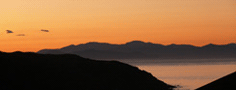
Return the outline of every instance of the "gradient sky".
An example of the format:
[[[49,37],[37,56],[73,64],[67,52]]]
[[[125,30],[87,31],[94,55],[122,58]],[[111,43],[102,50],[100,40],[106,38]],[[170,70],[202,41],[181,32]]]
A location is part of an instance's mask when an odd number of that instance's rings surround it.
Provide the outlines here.
[[[236,43],[236,0],[5,0],[0,2],[0,51],[10,52],[19,50],[22,51],[37,51],[46,48],[58,48],[72,44],[79,44],[93,41],[100,42],[106,42],[114,44],[122,44],[134,40],[139,40],[167,45],[172,43],[181,44],[190,44],[198,46],[205,45],[209,43],[218,44]],[[6,30],[11,30],[15,33],[6,33]],[[49,30],[49,32],[42,32],[41,29]],[[16,36],[23,33],[26,36]]]

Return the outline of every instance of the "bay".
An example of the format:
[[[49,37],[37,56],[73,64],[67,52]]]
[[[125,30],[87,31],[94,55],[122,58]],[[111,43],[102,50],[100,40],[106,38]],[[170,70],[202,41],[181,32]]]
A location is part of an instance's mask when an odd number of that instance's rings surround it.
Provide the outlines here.
[[[137,67],[142,70],[144,70],[150,73],[155,77],[158,79],[163,81],[168,84],[173,85],[180,86],[175,90],[193,90],[197,88],[207,84],[224,76],[236,71],[236,59],[224,59],[210,60],[206,59],[190,60],[173,60],[167,59],[169,60],[121,60],[121,61],[132,65]]]

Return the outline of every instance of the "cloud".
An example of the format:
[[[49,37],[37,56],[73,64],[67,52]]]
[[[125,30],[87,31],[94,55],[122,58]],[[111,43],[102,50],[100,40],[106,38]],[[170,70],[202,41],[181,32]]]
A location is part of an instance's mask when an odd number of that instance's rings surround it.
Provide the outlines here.
[[[49,30],[47,30],[41,29],[41,31],[45,32],[49,32]]]
[[[18,36],[25,36],[25,34],[17,34],[19,35],[15,35]]]
[[[10,30],[6,30],[7,34],[12,33],[14,32]]]

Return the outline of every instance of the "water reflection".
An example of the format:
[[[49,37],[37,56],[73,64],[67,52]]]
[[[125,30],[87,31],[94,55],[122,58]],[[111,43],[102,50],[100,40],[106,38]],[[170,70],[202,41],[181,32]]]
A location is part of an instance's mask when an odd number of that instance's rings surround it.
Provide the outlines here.
[[[169,63],[171,62],[165,63],[162,62],[158,63],[154,62],[152,63],[151,64],[149,60],[149,64],[140,63],[140,60],[139,63],[135,62],[127,62],[130,64],[136,66],[142,70],[148,71],[148,72],[152,73],[152,75],[161,80],[169,84],[174,85],[178,85],[182,86],[175,89],[176,90],[193,90],[204,85],[222,77],[231,73],[235,71],[236,69],[236,60],[228,60],[231,62],[216,62],[212,63],[212,62],[191,63]],[[144,62],[146,61],[141,61]]]

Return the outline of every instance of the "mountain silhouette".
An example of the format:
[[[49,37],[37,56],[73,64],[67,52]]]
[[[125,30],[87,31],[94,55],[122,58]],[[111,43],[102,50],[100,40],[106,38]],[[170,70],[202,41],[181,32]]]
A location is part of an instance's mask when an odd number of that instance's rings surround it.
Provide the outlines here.
[[[58,55],[46,54],[27,53],[17,52],[10,53],[0,52],[0,68],[1,72],[0,77],[0,90],[44,90],[48,89],[61,90],[170,90],[174,87],[159,80],[146,71],[140,70],[136,67],[123,63],[116,61],[103,61],[93,60],[70,54],[62,54]]]
[[[112,44],[106,43],[90,42],[85,44],[73,45],[68,46],[58,49],[44,49],[37,52],[37,53],[44,54],[66,54],[66,53],[79,55],[83,57],[97,59],[158,59],[156,58],[163,59],[199,59],[220,58],[236,58],[236,44],[234,43],[229,44],[225,45],[219,45],[209,44],[201,47],[197,47],[192,45],[178,45],[174,44],[168,45],[154,44],[149,42],[147,43],[140,41],[133,41],[125,44]]]
[[[219,79],[212,82],[197,89],[195,90],[236,90],[235,82],[236,80],[236,72],[234,72],[230,74]]]

